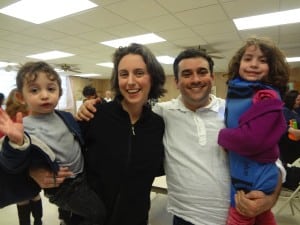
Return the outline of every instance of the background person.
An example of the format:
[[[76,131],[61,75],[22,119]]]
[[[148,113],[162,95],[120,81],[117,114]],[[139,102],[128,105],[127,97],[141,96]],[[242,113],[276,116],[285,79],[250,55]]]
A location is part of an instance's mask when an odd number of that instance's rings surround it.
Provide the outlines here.
[[[0,110],[3,109],[2,107],[4,103],[5,97],[3,93],[0,93]],[[0,138],[4,136],[4,132],[3,134],[0,130]]]
[[[2,106],[4,103],[4,101],[5,97],[3,93],[0,93],[0,108],[2,108]]]
[[[93,86],[89,85],[88,85],[84,87],[82,91],[82,95],[84,96],[84,100],[83,101],[87,100],[88,99],[94,99],[98,97],[97,94],[96,90]]]
[[[106,90],[108,91],[105,91],[105,95],[104,99],[107,103],[108,102],[112,101],[112,92],[110,90]]]
[[[295,111],[300,105],[300,95],[299,91],[295,90],[291,90],[286,93],[284,100],[285,103],[283,111],[285,118],[287,126],[286,133],[282,137],[279,143],[280,149],[280,156],[283,163],[287,171],[286,181],[283,186],[292,190],[295,190],[299,186],[300,178],[300,168],[291,165],[294,161],[300,158],[300,115]],[[290,126],[290,120],[295,120],[297,124],[298,128],[294,128]],[[296,138],[290,139],[289,134],[291,134]]]
[[[34,225],[42,225],[43,208],[41,199],[40,194],[36,195],[33,199],[27,200],[17,203],[17,208],[19,223],[19,225],[30,225],[30,217],[32,213],[32,215],[34,219]],[[17,100],[15,95],[16,95],[17,90],[16,88],[12,90],[11,90],[7,98],[6,103],[6,108],[5,110],[9,116],[13,121],[16,121],[16,113],[21,112],[23,117],[27,116],[30,113],[26,104],[22,104],[18,101]],[[2,134],[0,134],[1,138]]]

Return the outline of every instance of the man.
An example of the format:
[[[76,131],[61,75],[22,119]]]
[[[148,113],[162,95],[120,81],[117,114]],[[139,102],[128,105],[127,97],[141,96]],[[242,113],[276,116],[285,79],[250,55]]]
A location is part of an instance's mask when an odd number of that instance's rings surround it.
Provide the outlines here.
[[[212,89],[214,77],[213,72],[213,62],[211,58],[203,52],[196,50],[190,49],[180,53],[175,60],[173,66],[176,84],[181,94],[178,98],[170,101],[156,104],[153,110],[163,117],[166,125],[164,138],[165,154],[165,172],[167,180],[168,190],[168,211],[174,215],[173,225],[178,225],[201,224],[225,224],[229,205],[229,196],[230,180],[228,169],[227,153],[217,145],[217,139],[219,130],[224,127],[224,112],[225,104],[224,100],[210,94]],[[245,211],[248,206],[238,206],[238,210]],[[239,198],[246,200],[244,195],[241,191]],[[275,203],[277,193],[272,197]],[[247,204],[251,202],[242,202],[242,204]],[[271,205],[265,207],[271,207]]]
[[[188,50],[179,54],[175,60],[173,66],[176,84],[181,94],[178,98],[170,101],[156,104],[154,111],[163,117],[166,125],[166,131],[164,136],[165,156],[165,171],[168,188],[168,209],[174,216],[174,224],[225,224],[229,205],[229,187],[230,179],[228,171],[227,153],[219,147],[217,143],[217,139],[219,130],[224,127],[224,100],[211,95],[212,83],[214,78],[213,73],[213,61],[205,54],[196,50]]]
[[[82,95],[84,96],[84,100],[82,101],[85,101],[89,99],[93,99],[97,98],[97,96],[96,89],[90,85],[88,85],[84,87],[82,91]]]
[[[219,130],[224,127],[224,112],[225,104],[224,100],[210,94],[214,78],[213,71],[213,62],[211,58],[203,52],[198,50],[189,49],[182,52],[176,58],[173,66],[176,84],[181,94],[178,98],[170,101],[156,104],[153,109],[157,113],[162,116],[165,122],[165,133],[164,137],[165,155],[165,172],[167,180],[168,190],[168,209],[174,216],[173,225],[225,225],[229,206],[229,197],[230,181],[227,156],[226,152],[219,147],[217,143],[217,138]],[[240,192],[236,195],[237,210],[244,215],[251,217],[271,208],[275,204],[280,188],[280,181],[275,194],[267,196],[260,192],[254,191],[247,194]],[[95,111],[93,104],[97,101],[88,101],[81,108],[76,116],[79,120],[92,118],[93,114],[89,111]]]

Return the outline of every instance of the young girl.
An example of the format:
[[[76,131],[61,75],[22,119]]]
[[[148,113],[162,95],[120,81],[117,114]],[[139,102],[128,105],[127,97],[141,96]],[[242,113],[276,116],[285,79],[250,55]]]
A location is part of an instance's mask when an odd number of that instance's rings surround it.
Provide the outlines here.
[[[279,171],[274,162],[279,158],[279,152],[278,143],[281,137],[286,130],[286,123],[282,112],[283,104],[280,97],[285,93],[289,75],[289,68],[284,56],[280,50],[269,40],[261,38],[250,38],[246,42],[236,53],[229,64],[228,77],[228,91],[226,101],[225,121],[227,128],[222,129],[219,134],[218,143],[229,151],[230,168],[232,184],[231,187],[231,205],[227,222],[227,225],[255,224],[258,225],[272,225],[276,224],[274,217],[270,210],[254,218],[245,217],[238,212],[235,208],[234,196],[237,191],[241,190],[247,192],[254,190],[258,190],[262,191],[266,194],[270,194],[275,190],[279,177]]]

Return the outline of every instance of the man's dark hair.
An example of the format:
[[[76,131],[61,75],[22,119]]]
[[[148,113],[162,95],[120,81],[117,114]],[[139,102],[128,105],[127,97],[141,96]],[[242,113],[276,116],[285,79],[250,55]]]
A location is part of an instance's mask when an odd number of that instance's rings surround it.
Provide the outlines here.
[[[208,61],[210,73],[213,74],[213,69],[214,63],[212,59],[205,51],[193,48],[189,48],[179,53],[179,54],[175,59],[173,65],[173,70],[175,78],[175,80],[178,80],[179,74],[179,68],[178,64],[184,59],[195,58],[203,58]]]
[[[19,70],[17,73],[16,82],[17,88],[19,92],[22,92],[25,83],[30,83],[35,81],[38,77],[39,73],[43,72],[44,73],[45,73],[48,79],[52,81],[57,81],[59,88],[59,93],[60,97],[62,94],[62,90],[61,79],[59,75],[54,69],[54,68],[47,63],[43,61],[38,61],[36,62],[28,62],[23,65]]]
[[[90,85],[88,85],[84,87],[82,93],[84,97],[92,96],[96,96],[96,89]]]
[[[294,107],[296,100],[297,96],[298,98],[299,92],[296,90],[291,90],[287,92],[284,97],[284,101],[285,105],[288,109],[293,110],[294,108]]]

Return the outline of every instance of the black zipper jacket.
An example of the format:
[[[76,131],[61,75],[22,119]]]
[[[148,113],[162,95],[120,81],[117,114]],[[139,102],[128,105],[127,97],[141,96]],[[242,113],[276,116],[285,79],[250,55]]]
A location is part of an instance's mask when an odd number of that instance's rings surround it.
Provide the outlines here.
[[[88,179],[89,184],[100,196],[103,200],[107,210],[108,215],[106,224],[113,225],[147,225],[148,213],[150,206],[150,193],[153,180],[160,173],[163,162],[163,143],[164,123],[162,118],[158,115],[152,112],[150,106],[144,106],[141,118],[135,124],[131,124],[128,113],[124,111],[119,101],[115,100],[105,104],[97,104],[97,111],[91,121],[82,123],[82,131],[86,145],[85,155]]]

